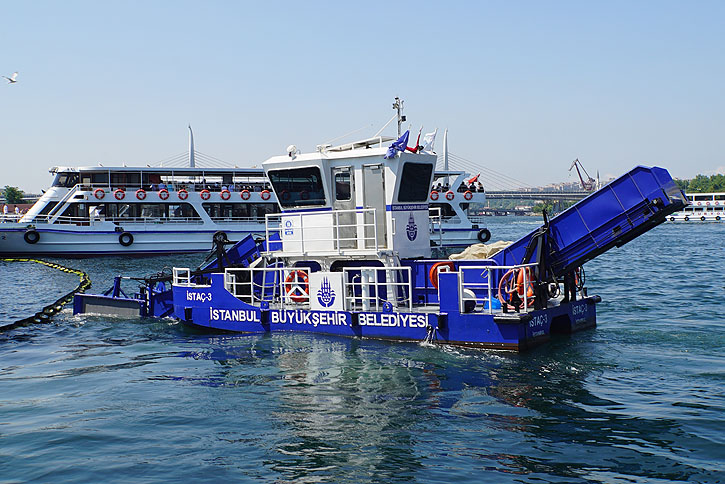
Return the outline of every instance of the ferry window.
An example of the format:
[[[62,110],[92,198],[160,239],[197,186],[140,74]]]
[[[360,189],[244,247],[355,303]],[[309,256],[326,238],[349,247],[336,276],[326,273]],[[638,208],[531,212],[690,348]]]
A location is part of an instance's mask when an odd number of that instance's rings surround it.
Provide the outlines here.
[[[200,218],[191,204],[187,203],[182,203],[180,204],[169,204],[167,217],[172,218],[182,218],[189,219],[191,218],[198,219]]]
[[[92,173],[91,176],[91,183],[94,185],[108,185],[109,183],[109,175],[106,171],[106,173]]]
[[[350,200],[351,196],[351,191],[350,172],[340,172],[335,175],[335,180],[336,200],[342,201],[346,200]]]
[[[79,183],[80,179],[79,175],[76,173],[58,173],[55,178],[53,182],[52,186],[61,187],[72,187]]]
[[[456,213],[450,204],[446,203],[431,203],[430,206],[431,209],[436,209],[434,208],[440,209],[440,214],[442,219],[446,220],[458,215]],[[431,210],[431,213],[437,215],[438,210]]]
[[[287,170],[275,170],[267,173],[277,195],[280,205],[285,208],[299,206],[325,205],[326,201],[320,171],[318,167],[307,167]]]
[[[398,202],[426,202],[430,186],[430,182],[433,169],[433,165],[428,163],[416,163],[408,162],[404,164],[401,177],[399,181],[399,185]]]
[[[56,206],[58,202],[54,201],[45,205],[39,213],[39,215],[46,215]]]
[[[693,211],[698,212],[702,212],[704,209],[701,207],[697,207],[693,209],[695,210]]]

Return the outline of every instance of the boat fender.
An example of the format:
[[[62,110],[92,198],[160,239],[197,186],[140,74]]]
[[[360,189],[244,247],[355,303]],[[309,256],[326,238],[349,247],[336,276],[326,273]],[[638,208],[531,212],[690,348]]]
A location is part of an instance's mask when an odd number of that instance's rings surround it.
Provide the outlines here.
[[[430,199],[436,201],[434,200],[438,200],[439,196],[439,193],[436,191],[432,191],[430,194]]]
[[[434,288],[438,290],[439,284],[438,276],[440,271],[447,272],[454,271],[455,267],[454,263],[450,261],[442,261],[434,264],[429,271],[429,279]]]
[[[98,187],[95,191],[94,189],[94,195],[96,199],[100,200],[104,198],[105,196],[105,192],[103,189],[99,188]]]
[[[220,196],[222,200],[229,200],[231,196],[231,194],[229,190],[223,190],[220,192]]]
[[[188,197],[188,192],[184,189],[180,190],[179,190],[177,194],[179,199],[182,200],[186,200]]]
[[[301,270],[294,270],[289,273],[285,279],[285,291],[288,297],[293,301],[299,303],[307,302],[309,298],[309,281],[307,273]]]
[[[684,221],[689,221],[689,216],[685,216],[684,219]]]
[[[464,194],[465,201],[466,200],[471,200],[473,196],[472,192],[470,191],[466,191]]]
[[[158,192],[158,195],[161,200],[166,200],[169,198],[169,194],[168,190],[164,189],[163,189]]]
[[[200,192],[200,196],[202,200],[207,200],[209,199],[211,195],[209,191],[205,189]]]
[[[670,221],[675,221],[675,217],[670,217]]]
[[[470,313],[474,311],[477,303],[475,294],[472,290],[463,288],[463,293],[464,298],[463,311],[465,313]]]
[[[139,200],[144,200],[146,197],[146,192],[142,189],[140,189],[136,191],[136,198]]]
[[[706,220],[705,216],[701,216],[700,219],[701,221],[705,221]]]
[[[243,200],[247,200],[249,199],[251,195],[249,191],[245,189],[240,193],[241,197]]]
[[[118,189],[114,191],[114,196],[116,200],[123,200],[125,197],[125,191],[122,190],[122,189]]]
[[[482,243],[485,243],[490,240],[491,236],[491,235],[490,231],[486,228],[480,229],[477,235],[478,240]]]
[[[40,240],[40,236],[38,232],[35,230],[31,229],[25,232],[23,237],[26,243],[30,244],[34,244],[38,242]]]
[[[134,240],[134,238],[132,234],[128,232],[123,232],[119,235],[118,240],[119,242],[122,246],[127,247],[133,244]]]
[[[455,195],[453,191],[450,191],[446,192],[445,196],[447,200],[451,201],[454,199]]]
[[[269,191],[267,190],[263,190],[261,193],[261,198],[264,200],[269,200],[269,199],[271,195]]]
[[[719,215],[715,217],[715,220],[720,221],[721,219],[721,218]]]

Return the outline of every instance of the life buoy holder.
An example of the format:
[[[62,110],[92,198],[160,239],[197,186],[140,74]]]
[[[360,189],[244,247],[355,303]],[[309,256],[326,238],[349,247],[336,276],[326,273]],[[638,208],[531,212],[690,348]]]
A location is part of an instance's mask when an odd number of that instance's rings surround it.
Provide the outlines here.
[[[132,234],[128,232],[123,232],[119,235],[118,240],[121,246],[127,247],[133,244],[134,240],[134,238]]]
[[[40,235],[36,230],[32,229],[30,229],[25,232],[23,237],[26,243],[31,244],[31,245],[37,243],[40,239]]]
[[[93,193],[96,199],[100,200],[104,198],[105,196],[105,192],[103,189],[99,188],[96,188]]]
[[[309,279],[307,273],[301,270],[293,270],[285,277],[285,291],[288,297],[293,301],[299,303],[303,303],[309,300]]]
[[[163,189],[158,192],[158,195],[161,200],[167,200],[169,197],[169,193],[167,189]]]
[[[240,195],[243,200],[249,200],[250,196],[251,198],[251,194],[248,189],[247,191],[246,189],[241,191]]]
[[[452,201],[453,200],[455,196],[454,192],[449,190],[449,191],[446,192],[445,197],[448,201]]]
[[[502,304],[512,307],[511,302],[515,293],[520,300],[527,299],[527,307],[533,303],[534,297],[532,275],[530,267],[518,268],[511,269],[505,273],[503,277],[499,281],[497,297]]]
[[[200,192],[200,196],[202,200],[207,200],[209,199],[211,195],[209,191],[205,189]]]
[[[220,198],[223,200],[229,200],[231,196],[231,194],[229,190],[222,190],[220,193]]]
[[[261,198],[264,200],[269,200],[271,196],[271,193],[267,190],[263,190],[261,193]]]
[[[434,190],[430,194],[430,199],[434,201],[438,200],[439,198],[439,192]]]
[[[443,262],[438,262],[432,265],[429,271],[429,279],[434,288],[438,290],[439,284],[439,274],[441,271],[446,272],[455,271],[455,264],[451,261],[441,261]]]
[[[186,200],[188,197],[188,191],[184,189],[182,189],[178,191],[177,195],[180,200]]]
[[[464,194],[464,199],[467,200],[471,200],[473,196],[472,192],[470,191],[466,191]]]
[[[477,235],[477,238],[480,242],[485,244],[486,242],[490,240],[491,236],[491,232],[486,228],[480,229]]]
[[[125,191],[121,189],[118,189],[114,191],[114,196],[116,200],[123,200],[125,197]]]
[[[140,200],[144,200],[146,197],[146,192],[142,189],[140,189],[135,192],[135,194],[137,199]]]

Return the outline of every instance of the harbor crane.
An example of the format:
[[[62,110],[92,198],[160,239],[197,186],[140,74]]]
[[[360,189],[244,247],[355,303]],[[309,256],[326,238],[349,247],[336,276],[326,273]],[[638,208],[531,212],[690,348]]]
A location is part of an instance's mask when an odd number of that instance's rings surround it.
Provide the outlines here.
[[[592,191],[596,189],[597,182],[587,172],[581,162],[576,158],[572,163],[569,169],[570,173],[573,168],[576,168],[577,173],[579,177],[581,185],[583,190],[588,191]],[[588,179],[585,181],[582,175],[582,170]]]

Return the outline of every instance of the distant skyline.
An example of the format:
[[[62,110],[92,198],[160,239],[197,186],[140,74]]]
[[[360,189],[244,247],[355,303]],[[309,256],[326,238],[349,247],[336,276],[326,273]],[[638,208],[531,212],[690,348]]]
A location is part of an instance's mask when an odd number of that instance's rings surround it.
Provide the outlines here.
[[[405,113],[413,132],[439,130],[435,148],[441,151],[443,130],[448,127],[450,152],[534,186],[576,180],[568,171],[571,161],[578,157],[591,175],[618,176],[638,164],[663,166],[679,179],[725,172],[725,101],[723,95],[725,1],[493,2],[277,2],[187,1],[121,2],[0,0],[3,27],[0,31],[0,76],[18,74],[16,84],[0,78],[0,186],[11,185],[33,193],[50,185],[50,166],[151,165],[188,149],[187,124],[193,125],[197,150],[239,166],[254,166],[296,144],[302,151],[364,127],[341,142],[373,135],[394,113],[391,107],[395,95],[405,100]]]

